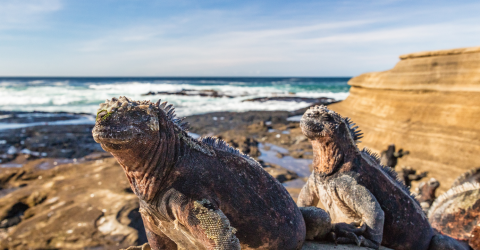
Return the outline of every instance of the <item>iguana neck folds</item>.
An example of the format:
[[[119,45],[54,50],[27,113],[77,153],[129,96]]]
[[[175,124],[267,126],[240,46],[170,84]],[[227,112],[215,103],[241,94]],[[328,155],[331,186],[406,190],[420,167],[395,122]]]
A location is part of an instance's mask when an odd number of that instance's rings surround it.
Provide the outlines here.
[[[123,168],[132,188],[136,195],[147,201],[153,199],[159,190],[160,184],[166,180],[173,168],[183,150],[182,149],[181,142],[175,135],[170,138],[160,137],[156,140],[155,140],[136,148],[119,152],[112,152],[112,154],[117,160]],[[157,152],[168,152],[163,155]]]
[[[324,175],[330,175],[343,163],[344,157],[341,150],[336,142],[330,138],[320,138],[324,140],[311,140],[312,144],[314,156],[314,160],[313,165],[316,173],[320,173]]]

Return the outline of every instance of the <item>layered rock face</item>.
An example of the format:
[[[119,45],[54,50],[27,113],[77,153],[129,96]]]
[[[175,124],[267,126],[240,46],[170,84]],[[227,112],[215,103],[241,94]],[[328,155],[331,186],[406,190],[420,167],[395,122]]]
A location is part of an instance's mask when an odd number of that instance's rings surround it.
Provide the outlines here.
[[[406,165],[422,171],[429,171],[429,176],[439,179],[441,183],[440,189],[446,190],[458,175],[480,165],[480,126],[480,47],[415,53],[400,56],[401,61],[391,70],[364,74],[350,80],[351,88],[349,98],[339,103],[331,105],[328,107],[352,119],[366,133],[359,147],[366,146],[378,152],[387,148],[388,144],[395,143],[397,147],[409,150],[411,154],[401,159],[399,165]]]

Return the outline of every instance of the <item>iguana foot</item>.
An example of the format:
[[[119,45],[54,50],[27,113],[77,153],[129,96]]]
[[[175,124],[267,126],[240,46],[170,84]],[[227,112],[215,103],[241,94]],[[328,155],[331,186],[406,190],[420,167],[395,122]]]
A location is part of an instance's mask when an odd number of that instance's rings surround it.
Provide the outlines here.
[[[358,224],[354,223],[349,224],[343,223],[337,223],[333,225],[332,231],[328,235],[327,239],[335,242],[335,244],[355,244],[359,246],[362,244],[363,236],[360,236],[366,231],[366,226],[364,223],[361,227],[357,227]]]
[[[361,244],[357,246],[361,246],[375,249],[379,249],[380,245],[379,243],[375,243],[372,241],[367,239],[362,236],[359,236],[360,239],[361,237]]]
[[[329,214],[321,208],[313,207],[299,207],[300,210],[304,219],[306,226],[306,240],[323,240],[326,236],[332,229],[331,219]]]
[[[448,236],[440,234],[436,234],[432,239],[429,248],[429,250],[467,250],[471,249],[466,243],[456,240]]]

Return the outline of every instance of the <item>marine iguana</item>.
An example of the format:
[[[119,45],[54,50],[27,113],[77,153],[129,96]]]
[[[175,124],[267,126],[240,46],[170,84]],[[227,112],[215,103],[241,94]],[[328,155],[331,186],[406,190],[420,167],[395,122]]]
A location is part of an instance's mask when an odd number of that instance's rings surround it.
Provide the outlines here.
[[[398,162],[398,158],[400,158],[404,156],[409,154],[409,151],[403,151],[403,149],[399,149],[398,152],[394,152],[396,151],[395,146],[395,144],[392,144],[388,146],[387,150],[381,152],[380,164],[386,166],[388,166],[392,168],[395,168]]]
[[[415,197],[416,199],[420,204],[424,212],[427,213],[432,204],[436,198],[436,191],[440,185],[439,181],[432,177],[429,181],[419,183],[418,188],[417,186],[416,193],[417,193]]]
[[[307,110],[303,116],[300,123],[303,134],[311,141],[314,155],[313,165],[314,169],[306,184],[302,189],[297,202],[298,206],[316,206],[320,200],[330,214],[333,223],[362,222],[366,227],[361,245],[378,249],[380,245],[399,250],[409,249],[413,250],[440,249],[463,249],[460,243],[451,238],[435,234],[419,204],[411,195],[408,189],[397,177],[392,168],[380,165],[378,157],[367,149],[359,150],[356,144],[362,135],[348,118],[344,118],[325,106],[316,106]],[[446,247],[453,244],[453,248]]]
[[[412,181],[418,181],[422,179],[427,176],[428,172],[423,172],[419,174],[416,174],[416,170],[412,169],[413,168],[406,166],[408,167],[403,167],[398,175],[398,177],[401,181],[402,180],[406,187],[410,188],[411,186]]]
[[[452,186],[452,188],[456,186],[462,185],[462,184],[467,182],[474,183],[480,183],[480,166],[479,168],[475,168],[468,171],[459,176],[453,183]]]
[[[479,241],[475,237],[471,237],[474,230],[479,231],[478,227],[480,226],[480,184],[467,182],[459,186],[455,186],[439,197],[435,201],[432,205],[428,213],[429,220],[433,228],[444,234],[456,239],[467,242],[470,241]]]
[[[95,126],[92,131],[95,141],[101,144],[102,148],[112,154],[123,168],[133,190],[140,200],[140,211],[146,230],[149,244],[152,249],[256,249],[300,249],[305,238],[305,223],[300,211],[284,187],[264,170],[255,160],[231,147],[223,141],[211,137],[195,140],[188,135],[186,124],[176,117],[173,107],[165,102],[160,104],[160,100],[155,104],[149,101],[133,101],[121,96],[119,99],[113,98],[100,105]]]

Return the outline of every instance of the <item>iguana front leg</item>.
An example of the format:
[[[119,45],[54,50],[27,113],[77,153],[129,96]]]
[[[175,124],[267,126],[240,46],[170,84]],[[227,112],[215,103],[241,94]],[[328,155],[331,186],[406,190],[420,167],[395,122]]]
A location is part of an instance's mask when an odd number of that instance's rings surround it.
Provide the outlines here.
[[[314,179],[314,174],[311,174],[305,185],[303,187],[298,197],[297,202],[297,206],[299,207],[303,207],[316,206],[319,202],[319,198]]]
[[[142,220],[143,220],[147,238],[151,249],[154,250],[176,250],[178,245],[167,236],[164,233],[157,230],[153,229],[151,223],[146,218],[145,219],[143,213],[142,216]]]
[[[332,190],[338,198],[339,205],[344,207],[343,209],[346,214],[352,213],[352,216],[359,217],[366,226],[366,229],[363,235],[365,239],[360,245],[378,249],[381,243],[383,237],[384,217],[384,213],[375,197],[374,197],[372,193],[363,186],[358,184],[355,179],[346,176],[341,178],[337,179]]]
[[[202,200],[193,202],[193,208],[188,213],[188,218],[183,214],[182,222],[188,229],[189,227],[191,233],[202,239],[209,250],[237,250],[241,249],[239,240],[235,235],[236,229],[231,226],[228,219],[221,210],[216,208],[207,198]]]
[[[228,219],[221,210],[217,208],[206,199],[199,201],[190,201],[183,196],[176,194],[174,199],[165,199],[169,201],[161,206],[167,210],[166,214],[162,214],[154,207],[147,204],[142,206],[140,211],[150,226],[151,231],[158,235],[160,230],[166,231],[164,233],[177,244],[179,250],[196,249],[221,250],[236,250],[241,249],[239,240],[235,235],[236,229],[231,227]]]

